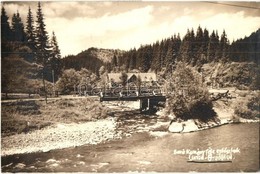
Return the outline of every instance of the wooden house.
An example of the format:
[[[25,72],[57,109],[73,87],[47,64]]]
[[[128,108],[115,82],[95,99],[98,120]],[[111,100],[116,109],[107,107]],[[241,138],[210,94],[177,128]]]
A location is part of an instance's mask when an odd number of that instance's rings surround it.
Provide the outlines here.
[[[150,83],[157,82],[157,78],[155,73],[126,73],[127,75],[127,83],[132,84],[137,82],[138,78],[140,78],[143,85],[145,83]],[[121,78],[122,74],[123,73],[108,73],[107,79],[107,83],[108,83],[110,87],[113,87],[115,83],[116,84],[120,85],[122,82]]]

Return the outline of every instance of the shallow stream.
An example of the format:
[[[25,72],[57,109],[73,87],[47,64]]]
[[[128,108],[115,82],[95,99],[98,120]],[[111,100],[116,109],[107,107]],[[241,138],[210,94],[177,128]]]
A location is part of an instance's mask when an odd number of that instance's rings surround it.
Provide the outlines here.
[[[230,124],[211,129],[189,133],[168,133],[162,128],[157,127],[166,127],[168,122],[159,119],[155,116],[142,115],[137,112],[126,112],[122,113],[115,113],[113,117],[118,117],[118,122],[119,126],[117,131],[122,131],[122,139],[113,140],[96,145],[88,145],[77,147],[48,151],[50,152],[15,155],[2,157],[2,172],[117,172],[140,171],[150,172],[154,171],[159,172],[186,172],[190,171],[203,172],[222,172],[259,171],[259,123]],[[240,150],[232,154],[232,158],[231,162],[224,163],[195,163],[189,162],[191,156],[185,151],[205,151],[209,149],[214,150],[232,149]],[[163,132],[162,136],[153,136],[153,132]]]

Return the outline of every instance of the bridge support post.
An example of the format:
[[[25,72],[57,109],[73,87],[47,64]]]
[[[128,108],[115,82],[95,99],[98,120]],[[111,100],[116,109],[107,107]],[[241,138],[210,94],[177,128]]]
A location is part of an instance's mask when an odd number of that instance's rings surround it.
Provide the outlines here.
[[[151,99],[147,98],[149,99],[145,98],[147,99],[142,99],[138,100],[140,101],[140,111],[146,111],[150,110],[151,104]]]
[[[142,101],[143,100],[139,99],[139,110],[142,111]]]

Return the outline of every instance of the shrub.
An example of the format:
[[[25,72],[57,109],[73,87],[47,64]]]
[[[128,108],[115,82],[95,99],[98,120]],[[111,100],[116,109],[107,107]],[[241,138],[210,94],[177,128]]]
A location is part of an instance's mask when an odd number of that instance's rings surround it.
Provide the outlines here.
[[[83,100],[83,106],[82,110],[87,114],[91,114],[91,118],[93,119],[97,119],[106,118],[107,116],[107,114],[109,110],[107,108],[103,107],[101,103],[97,101],[92,100],[94,99],[89,99],[85,98],[87,99]]]
[[[213,107],[212,101],[210,100],[209,93],[206,87],[202,84],[202,79],[199,73],[189,66],[184,64],[182,62],[178,63],[170,81],[168,84],[167,88],[175,90],[168,94],[167,106],[166,110],[167,108],[168,113],[173,113],[176,117],[184,120],[193,119],[198,119],[202,121],[207,121],[213,119],[216,115],[215,111],[212,109]]]
[[[245,99],[241,102],[238,103],[235,108],[234,113],[238,116],[242,118],[249,119],[255,119],[256,117],[258,118],[260,117],[259,110],[259,93],[258,95],[250,97],[251,98]]]
[[[58,108],[63,109],[67,108],[68,107],[74,107],[75,105],[72,100],[68,99],[60,99],[62,100],[58,100],[57,103]]]
[[[250,98],[247,104],[248,109],[249,109],[253,112],[257,113],[257,115],[255,116],[259,117],[259,113],[260,109],[259,106],[259,102],[260,98],[259,100],[260,94],[256,95],[258,96],[254,96]]]

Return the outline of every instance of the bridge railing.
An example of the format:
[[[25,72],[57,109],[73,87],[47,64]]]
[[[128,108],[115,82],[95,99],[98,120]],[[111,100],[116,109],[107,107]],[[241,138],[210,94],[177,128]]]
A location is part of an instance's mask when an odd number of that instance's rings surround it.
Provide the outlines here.
[[[162,96],[163,94],[163,92],[161,88],[155,87],[140,87],[142,88],[133,87],[129,88],[125,87],[117,87],[115,88],[108,88],[100,90],[95,90],[101,92],[98,94],[102,97],[128,97],[145,96]]]

